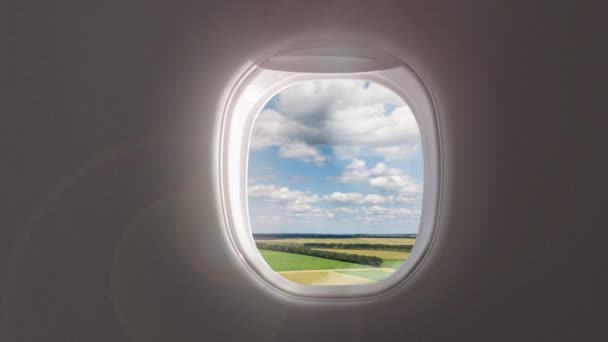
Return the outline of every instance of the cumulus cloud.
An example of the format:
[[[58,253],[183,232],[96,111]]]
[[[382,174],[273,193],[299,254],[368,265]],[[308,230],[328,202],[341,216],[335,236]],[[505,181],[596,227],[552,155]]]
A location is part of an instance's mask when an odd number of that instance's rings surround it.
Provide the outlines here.
[[[345,214],[350,216],[354,215],[356,219],[368,222],[375,221],[381,221],[395,219],[414,219],[419,217],[420,213],[419,209],[412,209],[400,207],[389,207],[377,205],[370,206],[350,207],[342,207],[336,208],[332,211],[339,214]]]
[[[286,187],[281,187],[271,184],[256,184],[249,187],[248,192],[249,197],[258,198],[270,201],[274,201],[295,204],[307,204],[319,202],[320,197],[316,195],[311,195],[307,192],[291,190]]]
[[[420,143],[409,144],[381,147],[371,147],[358,145],[350,146],[334,146],[333,149],[334,155],[339,159],[346,160],[350,160],[361,157],[379,156],[387,161],[402,160],[413,158],[420,150]]]
[[[324,200],[325,199],[331,202],[340,203],[350,203],[352,204],[357,203],[361,203],[365,196],[363,194],[359,193],[348,193],[338,192],[334,192],[329,195],[324,196]]]
[[[399,175],[383,176],[371,177],[368,181],[372,187],[376,187],[388,192],[395,193],[416,194],[420,192],[421,188],[419,184],[415,183],[411,177],[401,174]]]
[[[286,211],[284,214],[287,220],[290,218],[296,218],[301,221],[313,221],[331,218],[335,216],[335,214],[329,210],[322,208],[314,207],[310,205],[306,204],[291,204],[286,207]]]
[[[409,230],[413,229],[420,214],[422,194],[422,184],[394,166],[393,161],[413,159],[404,163],[418,167],[421,148],[420,134],[413,113],[404,101],[393,92],[379,85],[359,80],[334,80],[301,81],[281,91],[259,114],[252,129],[250,147],[252,151],[270,150],[251,154],[249,174],[249,206],[253,230],[289,231],[302,232],[312,231],[352,233],[358,231],[376,232],[397,231],[403,227]],[[278,158],[294,160],[311,165],[326,166],[322,170],[302,165],[297,169],[290,163],[281,163]],[[261,168],[276,161],[276,170]],[[307,185],[317,193],[302,190]],[[340,168],[332,169],[332,164],[337,161]],[[343,163],[349,163],[342,170]],[[288,185],[282,186],[269,183]]]
[[[410,158],[417,153],[420,139],[418,127],[411,110],[400,97],[391,91],[375,83],[364,86],[365,82],[360,80],[334,80],[319,80],[296,83],[277,94],[273,108],[262,111],[255,122],[250,147],[255,150],[278,145],[283,151],[280,156],[323,165],[327,157],[320,154],[317,146],[330,146],[338,158],[351,158],[358,155],[378,155],[390,160]]]
[[[305,204],[290,204],[287,206],[287,210],[294,212],[306,212],[312,210],[312,206]]]
[[[371,175],[375,177],[384,176],[392,176],[401,175],[402,171],[398,169],[394,168],[388,167],[385,163],[379,162],[370,171]]]
[[[340,192],[334,192],[330,194],[322,197],[329,202],[347,204],[375,204],[394,203],[394,196],[383,196],[376,194],[349,193]]]
[[[338,207],[333,209],[333,212],[338,213],[351,215],[356,213],[359,211],[358,208],[354,207]]]
[[[397,208],[393,207],[385,207],[377,205],[365,208],[362,208],[361,213],[357,218],[366,221],[376,221],[392,219],[415,218],[419,217],[419,211],[401,207]]]
[[[288,222],[288,218],[284,216],[277,215],[269,216],[264,215],[256,216],[256,220],[260,223],[272,225],[284,224],[284,223]]]
[[[346,166],[343,172],[336,180],[340,183],[349,184],[353,184],[365,182],[370,176],[370,171],[366,167],[366,163],[364,160],[354,159],[351,163]]]
[[[272,184],[254,184],[249,187],[249,198],[254,199],[260,199],[262,202],[251,202],[252,207],[257,209],[253,211],[258,213],[251,218],[255,223],[270,226],[282,227],[309,223],[316,227],[320,224],[324,225],[335,219],[348,220],[352,219],[367,224],[402,224],[408,222],[413,222],[420,217],[419,196],[413,196],[409,194],[366,194],[358,192],[333,192],[322,196],[306,191],[292,190],[286,187],[282,187]],[[367,170],[368,180],[400,176],[400,173],[382,163],[378,163],[372,168]],[[361,168],[366,167],[358,161],[353,162]]]
[[[317,203],[323,199],[320,196],[303,191],[291,190],[286,187],[280,187],[273,184],[254,184],[248,188],[248,196],[253,199],[258,199],[278,205],[276,208],[278,214],[266,216],[262,215],[257,217],[257,221],[266,224],[274,224],[295,222],[295,218],[299,222],[310,222],[323,219],[331,218],[336,215],[329,210],[313,206],[313,204]]]
[[[324,164],[330,157],[323,155],[315,148],[311,146],[301,143],[294,143],[292,144],[288,144],[281,146],[278,152],[279,157],[283,158],[294,159],[302,161],[308,163],[312,162],[319,166]]]
[[[371,186],[389,193],[407,195],[415,195],[420,194],[422,189],[421,185],[412,178],[405,174],[399,169],[389,167],[383,163],[377,163],[372,169],[367,169],[365,160],[354,159],[351,163],[346,166],[342,174],[335,179],[340,183],[349,184],[355,184],[366,183]]]
[[[418,196],[398,196],[395,198],[395,202],[401,204],[420,204],[420,197]]]
[[[401,203],[401,199],[407,197],[389,195],[385,196],[377,194],[366,194],[354,192],[335,192],[322,196],[303,191],[291,190],[286,187],[281,187],[271,184],[257,184],[249,187],[249,196],[253,199],[260,199],[280,206],[276,207],[277,214],[257,216],[257,220],[266,224],[293,223],[295,219],[301,222],[312,222],[318,220],[333,218],[337,214],[345,214],[366,222],[413,216],[417,211],[407,208],[390,206],[396,203]],[[392,172],[381,167],[377,167],[375,172]],[[338,206],[332,208],[332,204]]]
[[[291,214],[292,216],[301,217],[312,219],[329,218],[334,217],[334,213],[328,210],[320,208],[311,208],[308,210],[296,211],[295,213]]]
[[[383,196],[375,194],[369,194],[364,197],[364,198],[362,202],[364,203],[377,204],[392,203],[394,200],[394,196]]]
[[[308,205],[299,205],[296,204],[292,205],[287,205],[279,214],[273,215],[259,215],[254,217],[254,221],[267,225],[276,225],[278,226],[288,224],[312,223],[317,224],[332,218],[335,216],[334,212],[322,208],[318,208]]]
[[[416,143],[408,145],[403,145],[384,147],[379,147],[369,148],[367,152],[363,153],[363,155],[378,155],[383,157],[387,161],[408,159],[413,157],[419,152],[420,148],[420,144]]]

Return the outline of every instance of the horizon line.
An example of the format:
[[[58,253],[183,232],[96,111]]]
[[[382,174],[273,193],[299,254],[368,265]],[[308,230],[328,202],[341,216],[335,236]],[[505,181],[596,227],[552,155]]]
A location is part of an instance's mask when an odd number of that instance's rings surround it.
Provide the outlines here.
[[[342,236],[351,235],[349,236],[358,235],[366,235],[385,236],[389,236],[410,235],[418,235],[418,233],[386,233],[382,234],[374,233],[340,233],[336,234],[332,233],[283,233],[267,232],[262,233],[252,233],[252,235],[317,235],[338,236]]]

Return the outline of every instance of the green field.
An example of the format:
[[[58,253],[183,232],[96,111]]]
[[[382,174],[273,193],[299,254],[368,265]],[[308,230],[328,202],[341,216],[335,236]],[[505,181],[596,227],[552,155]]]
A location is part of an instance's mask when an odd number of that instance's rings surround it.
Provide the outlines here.
[[[383,261],[381,267],[375,267],[314,256],[262,249],[258,249],[262,256],[271,268],[287,280],[304,285],[357,285],[368,284],[386,279],[408,258],[410,252],[395,250],[322,248],[310,248],[313,249],[337,253],[354,254],[369,257],[380,257]],[[415,245],[415,238],[363,238],[295,238],[273,239],[260,239],[255,242],[277,245],[291,244],[300,246],[307,243],[364,244],[403,245]]]
[[[386,260],[387,259],[401,259],[403,260],[407,258],[410,252],[398,251],[372,250],[371,249],[367,250],[351,249],[332,249],[316,248],[312,249],[319,250],[328,251],[338,253],[354,254],[361,255],[372,256],[376,256]]]
[[[310,256],[266,250],[259,250],[262,256],[272,269],[277,272],[288,271],[311,270],[341,269],[358,268],[371,268],[368,266],[334,260]]]
[[[384,261],[382,265],[382,267],[387,267],[395,269],[399,268],[403,262],[406,260],[402,259],[392,259],[394,260],[388,259],[384,259]]]
[[[374,281],[378,281],[383,280],[389,277],[393,273],[380,270],[338,270],[337,273],[339,273],[358,277],[368,279]]]

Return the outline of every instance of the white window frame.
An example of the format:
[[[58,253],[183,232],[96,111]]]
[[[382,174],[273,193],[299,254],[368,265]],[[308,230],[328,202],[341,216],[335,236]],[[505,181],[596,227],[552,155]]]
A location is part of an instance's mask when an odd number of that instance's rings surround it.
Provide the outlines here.
[[[219,136],[220,196],[225,225],[231,245],[247,269],[266,285],[284,294],[297,298],[349,300],[374,298],[390,292],[406,283],[413,275],[429,250],[435,234],[440,192],[440,140],[436,113],[433,99],[420,78],[406,63],[388,54],[363,47],[351,47],[347,49],[320,47],[305,47],[276,54],[260,63],[252,64],[231,88],[226,102],[221,108],[221,131]],[[370,284],[358,285],[302,285],[287,280],[271,269],[262,257],[255,244],[249,220],[247,185],[249,147],[253,125],[261,109],[273,96],[293,83],[317,79],[360,79],[380,84],[396,93],[410,106],[419,127],[424,161],[423,202],[417,239],[411,253],[404,263],[387,279]],[[331,72],[332,66],[341,72]]]

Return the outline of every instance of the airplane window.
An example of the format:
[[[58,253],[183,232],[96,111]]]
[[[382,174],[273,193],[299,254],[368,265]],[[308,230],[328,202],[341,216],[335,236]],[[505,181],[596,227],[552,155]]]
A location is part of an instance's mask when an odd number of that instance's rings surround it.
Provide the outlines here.
[[[257,250],[268,266],[282,278],[301,285],[364,285],[382,281],[392,276],[408,258],[417,240],[423,199],[423,152],[419,127],[410,107],[401,97],[381,84],[359,79],[310,79],[290,84],[263,104],[252,126],[247,167],[247,203],[251,232]]]

